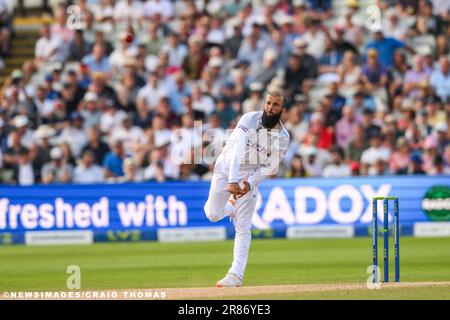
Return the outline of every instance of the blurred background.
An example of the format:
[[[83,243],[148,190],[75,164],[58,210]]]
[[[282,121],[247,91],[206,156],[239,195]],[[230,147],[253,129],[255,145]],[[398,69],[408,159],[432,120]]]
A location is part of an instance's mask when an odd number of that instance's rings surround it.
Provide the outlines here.
[[[186,147],[186,136],[173,138],[175,130],[182,128],[199,142],[191,150],[203,150],[212,144],[221,145],[227,129],[233,129],[242,113],[262,109],[264,92],[271,87],[284,89],[287,100],[283,120],[291,135],[291,144],[277,177],[331,177],[405,175],[441,175],[450,173],[450,134],[449,125],[450,97],[450,2],[445,0],[360,1],[302,0],[233,1],[100,0],[59,1],[49,0],[0,0],[0,182],[8,184],[129,182],[183,180],[210,180],[213,163],[176,164],[171,157],[172,151]],[[194,121],[201,121],[203,127],[194,126]]]

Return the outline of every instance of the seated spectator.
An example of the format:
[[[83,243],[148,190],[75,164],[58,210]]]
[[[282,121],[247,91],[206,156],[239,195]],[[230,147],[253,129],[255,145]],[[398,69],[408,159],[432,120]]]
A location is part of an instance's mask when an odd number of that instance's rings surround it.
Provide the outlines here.
[[[305,52],[312,56],[318,61],[325,51],[326,39],[327,41],[326,33],[322,29],[321,23],[320,19],[313,18],[306,22],[306,32],[302,35],[302,40],[309,44]]]
[[[361,76],[361,67],[356,64],[356,58],[355,54],[351,51],[345,51],[342,62],[337,69],[338,74],[340,79],[340,85],[342,89],[346,91],[350,95],[354,93],[357,90],[359,81]]]
[[[351,176],[351,169],[349,165],[344,162],[344,150],[339,147],[335,146],[331,151],[332,158],[332,162],[324,168],[323,175],[325,177],[347,177]]]
[[[370,147],[363,152],[361,156],[362,172],[365,175],[373,175],[377,172],[379,173],[384,172],[385,165],[389,162],[391,154],[389,149],[382,145],[383,141],[381,136],[376,134],[372,134],[370,138]],[[379,171],[380,167],[384,169],[381,172]]]
[[[105,52],[105,48],[103,44],[95,44],[92,49],[92,53],[87,55],[80,61],[84,64],[89,68],[90,72],[100,72],[109,75],[111,72],[111,66],[109,62],[108,58]]]
[[[40,68],[44,65],[53,62],[60,61],[64,61],[65,57],[64,46],[64,40],[56,35],[52,35],[50,25],[46,24],[42,25],[40,30],[41,38],[36,42],[35,51],[35,63],[38,68]]]
[[[94,127],[99,125],[101,117],[101,112],[99,109],[99,98],[97,94],[93,92],[87,92],[83,100],[80,105],[79,109],[81,115],[84,120],[83,123],[83,127],[86,128]]]
[[[79,164],[75,168],[73,174],[73,183],[80,183],[84,184],[91,183],[99,183],[103,182],[103,171],[101,167],[95,163],[94,153],[89,150],[85,150],[81,155],[81,159]]]
[[[123,147],[123,141],[117,140],[112,142],[110,147],[111,151],[106,154],[103,160],[104,174],[105,178],[114,180],[115,178],[120,177],[124,175],[123,168],[123,162],[126,156],[125,151]]]
[[[277,57],[276,52],[271,48],[269,48],[264,51],[262,62],[255,62],[251,65],[248,76],[247,81],[248,84],[255,83],[260,83],[265,86],[274,78],[278,69],[277,64]]]
[[[73,167],[71,164],[67,163],[63,160],[63,151],[58,147],[52,148],[50,153],[51,161],[47,163],[43,166],[41,171],[42,183],[46,184],[55,183],[68,183],[72,181]]]
[[[425,174],[425,172],[422,168],[423,161],[419,152],[414,152],[412,153],[411,153],[409,162],[408,167],[408,174],[415,174],[413,175],[420,174]]]
[[[21,148],[18,155],[17,163],[14,164],[14,176],[13,181],[19,185],[31,185],[36,182],[35,171],[31,157],[30,152],[27,148]]]
[[[101,166],[103,163],[104,156],[110,151],[108,145],[101,141],[101,134],[100,130],[96,127],[91,127],[87,129],[87,133],[88,141],[82,150],[83,155],[86,151],[90,151],[93,155],[94,159],[94,163]]]
[[[306,177],[307,173],[303,165],[302,157],[300,155],[296,154],[291,161],[290,167],[287,171],[284,176],[286,178],[295,178]]]
[[[450,61],[448,57],[443,56],[439,59],[440,69],[433,71],[430,77],[430,84],[439,98],[443,101],[446,101],[450,96]]]
[[[242,43],[240,48],[238,52],[237,59],[240,60],[244,60],[244,59],[251,62],[251,63],[259,61],[261,61],[263,57],[264,49],[264,48],[261,42],[258,42],[258,38],[256,34],[255,33],[251,33]]]
[[[405,76],[409,69],[405,52],[401,49],[395,51],[393,60],[393,64],[388,70],[389,96],[394,97],[403,93],[403,85]]]
[[[208,57],[203,51],[202,45],[202,41],[199,37],[195,36],[190,36],[189,41],[188,54],[184,57],[182,65],[183,70],[186,74],[187,78],[191,80],[198,80],[204,67],[205,67],[208,61]]]
[[[133,158],[128,157],[124,159],[123,164],[123,169],[124,175],[116,178],[114,181],[117,183],[140,182],[141,182],[145,179],[144,178],[141,171],[137,168],[136,164]]]
[[[425,68],[424,61],[423,57],[419,55],[415,55],[413,62],[413,68],[407,71],[405,75],[404,80],[403,93],[410,96],[418,96],[420,92],[419,89],[424,87],[428,84],[428,80],[430,76],[431,72]]]
[[[400,18],[396,9],[395,8],[391,8],[386,11],[387,20],[386,18],[385,21],[383,30],[383,34],[388,37],[403,41],[407,40],[408,35],[409,31],[409,27],[408,23],[404,20]]]
[[[367,54],[367,61],[362,70],[362,80],[365,86],[368,91],[372,91],[377,89],[381,89],[385,87],[388,79],[387,76],[387,70],[384,65],[381,64],[378,59],[378,55],[377,51],[373,50],[369,50]]]
[[[390,171],[394,174],[406,174],[408,171],[408,167],[410,159],[410,148],[407,143],[406,139],[404,137],[400,137],[397,141],[396,145],[396,149],[393,153],[389,163]]]
[[[193,164],[184,164],[180,165],[180,174],[179,178],[180,180],[189,181],[199,181],[200,179],[200,177],[194,172],[193,171]]]
[[[355,128],[359,122],[357,118],[354,114],[352,107],[347,105],[343,108],[342,117],[341,119],[337,121],[335,130],[336,142],[341,148],[347,148],[349,144],[353,139]]]
[[[442,18],[440,16],[433,14],[433,5],[432,1],[422,1],[420,7],[418,11],[417,19],[415,23],[412,27],[412,31],[413,35],[423,35],[430,34],[436,36],[443,33],[445,29],[446,25]]]
[[[321,75],[326,74],[336,74],[338,70],[338,66],[341,64],[343,57],[340,51],[336,48],[332,38],[329,36],[325,37],[324,50],[323,54],[319,57],[318,61],[319,65],[319,72]]]
[[[171,108],[173,112],[180,116],[185,112],[182,101],[184,96],[192,94],[190,88],[186,81],[184,74],[181,72],[176,74],[174,79],[174,83],[169,90],[168,94]]]
[[[147,84],[139,90],[137,95],[136,102],[137,105],[144,105],[147,110],[151,111],[155,110],[157,106],[160,102],[162,97],[167,97],[168,91],[164,83],[159,80],[155,72],[151,72],[148,78]]]
[[[115,129],[111,134],[110,140],[115,141],[122,141],[125,153],[132,155],[136,153],[140,149],[143,142],[144,133],[142,128],[133,125],[133,120],[131,115],[126,115],[122,120],[121,126]]]
[[[124,25],[130,21],[134,21],[141,25],[144,14],[144,5],[141,1],[133,0],[120,0],[116,2],[114,9],[114,20],[116,24],[120,25]]]
[[[83,31],[81,30],[76,30],[74,39],[69,43],[68,54],[68,61],[79,61],[85,57],[88,53],[90,50],[90,46],[88,42],[86,42],[83,36]]]
[[[79,112],[75,112],[71,114],[70,119],[71,120],[68,126],[62,131],[60,136],[61,140],[67,142],[70,146],[71,151],[75,157],[79,157],[81,153],[82,148],[86,145],[87,141],[88,141],[86,132],[84,126],[83,127],[84,117]]]
[[[161,52],[167,53],[169,58],[169,67],[175,68],[179,70],[182,66],[185,58],[188,54],[188,50],[186,46],[180,41],[179,36],[176,32],[171,32],[168,37],[166,42],[161,46]]]
[[[216,109],[213,113],[217,115],[220,119],[221,127],[225,129],[229,128],[229,127],[234,118],[235,119],[238,114],[230,105],[227,100],[223,97],[217,97],[215,100],[216,105]]]

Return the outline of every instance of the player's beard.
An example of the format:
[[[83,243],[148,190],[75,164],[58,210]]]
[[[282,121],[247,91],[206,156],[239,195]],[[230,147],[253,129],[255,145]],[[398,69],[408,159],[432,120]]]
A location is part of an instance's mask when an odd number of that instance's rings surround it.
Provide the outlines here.
[[[273,115],[273,116],[268,115],[265,110],[263,112],[261,122],[262,120],[262,124],[266,129],[270,129],[274,128],[279,121],[281,117],[282,111]]]

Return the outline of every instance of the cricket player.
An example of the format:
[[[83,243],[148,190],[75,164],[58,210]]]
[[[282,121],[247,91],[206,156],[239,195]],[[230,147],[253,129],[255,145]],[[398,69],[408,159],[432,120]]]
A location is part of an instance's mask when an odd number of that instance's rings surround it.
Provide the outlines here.
[[[227,140],[223,149],[216,162],[210,188],[209,196],[204,208],[206,215],[211,222],[217,222],[225,217],[230,216],[235,228],[234,255],[232,265],[225,277],[216,283],[216,287],[237,287],[242,285],[250,247],[252,218],[256,205],[258,193],[258,186],[265,177],[275,174],[278,170],[279,165],[288,147],[290,137],[288,132],[280,120],[284,106],[284,98],[281,91],[269,91],[266,96],[263,111],[248,112],[242,116],[236,127]]]

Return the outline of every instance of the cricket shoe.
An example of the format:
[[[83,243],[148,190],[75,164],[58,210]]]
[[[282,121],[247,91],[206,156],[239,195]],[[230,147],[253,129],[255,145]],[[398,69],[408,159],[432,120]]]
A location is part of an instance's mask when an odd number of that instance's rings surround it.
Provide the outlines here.
[[[216,287],[220,288],[229,287],[241,287],[243,284],[243,282],[241,278],[240,277],[233,273],[227,273],[227,274],[224,278],[220,280],[216,283]]]

